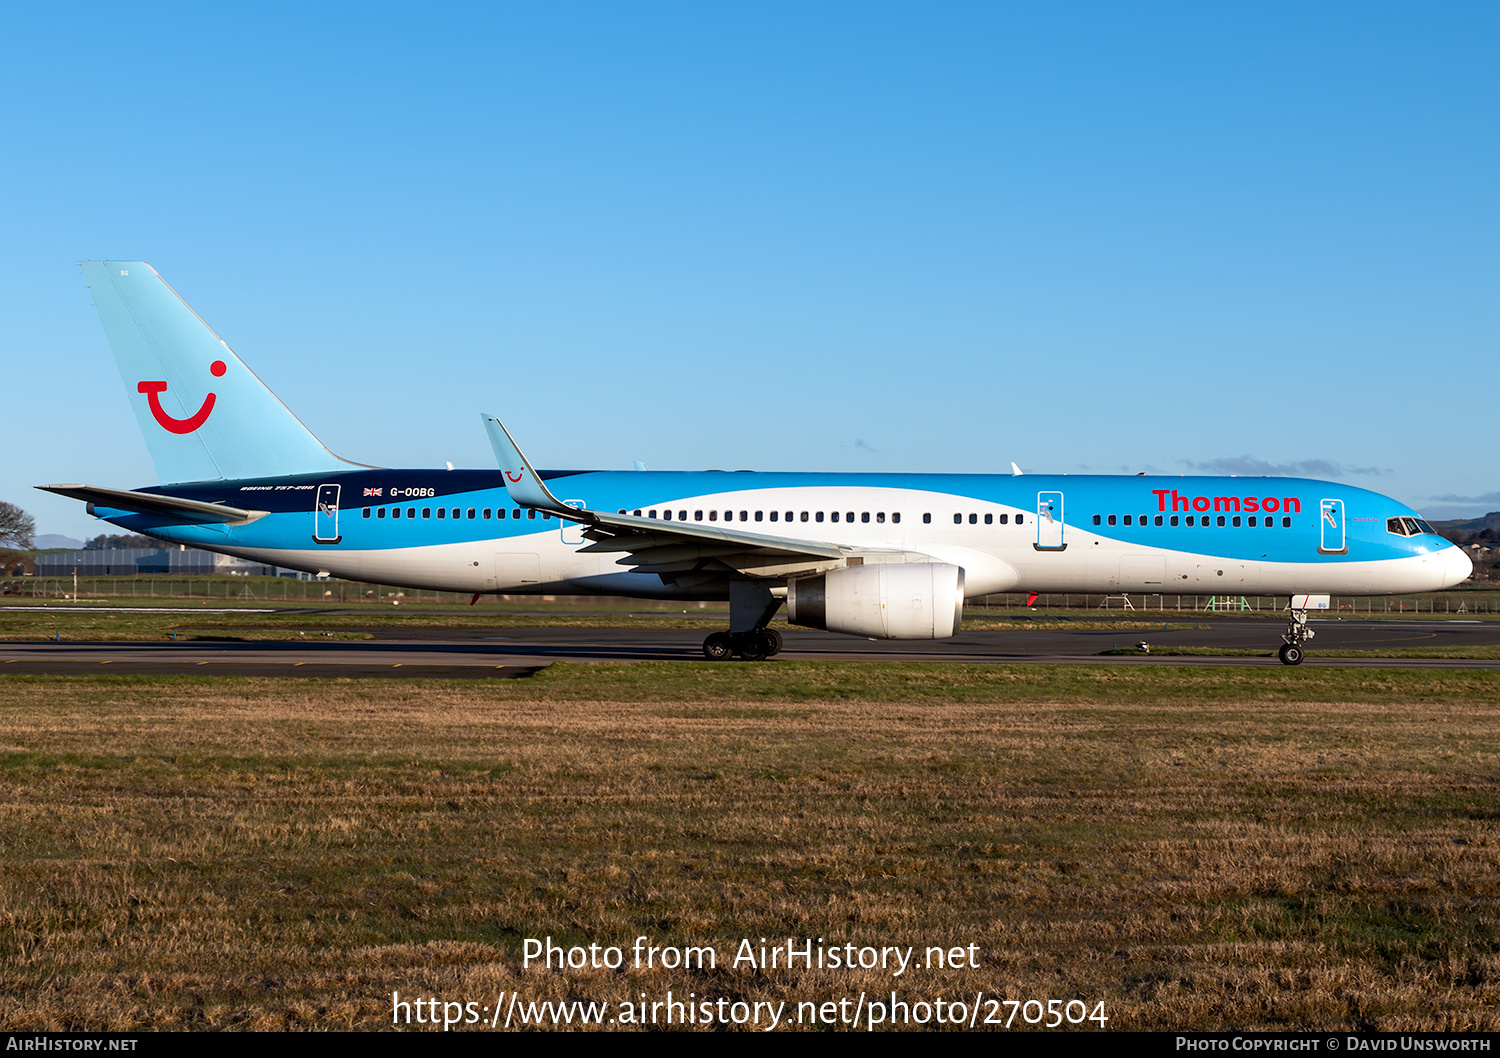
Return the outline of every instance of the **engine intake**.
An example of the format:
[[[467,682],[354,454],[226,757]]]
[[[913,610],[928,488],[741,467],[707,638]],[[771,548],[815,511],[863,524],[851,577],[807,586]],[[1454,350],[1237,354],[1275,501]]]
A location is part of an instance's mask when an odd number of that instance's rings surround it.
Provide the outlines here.
[[[936,563],[855,565],[789,581],[787,589],[788,618],[791,623],[846,634],[888,639],[943,639],[960,632],[964,592],[964,570],[956,565]]]

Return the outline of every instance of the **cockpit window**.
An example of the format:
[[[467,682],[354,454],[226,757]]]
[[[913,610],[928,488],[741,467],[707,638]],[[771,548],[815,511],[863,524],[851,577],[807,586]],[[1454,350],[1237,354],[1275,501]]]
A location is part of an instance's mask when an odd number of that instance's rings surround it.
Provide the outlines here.
[[[1399,535],[1407,536],[1427,534],[1437,535],[1435,531],[1430,524],[1421,519],[1410,517],[1394,517],[1387,520],[1387,528],[1389,532]]]

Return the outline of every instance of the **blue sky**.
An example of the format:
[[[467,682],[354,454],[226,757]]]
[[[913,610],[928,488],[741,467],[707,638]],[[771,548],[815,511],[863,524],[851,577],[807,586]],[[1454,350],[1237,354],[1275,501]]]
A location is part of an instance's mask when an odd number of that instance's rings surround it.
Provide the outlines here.
[[[1439,518],[1500,510],[1492,393],[1500,336],[1500,8],[1493,4],[576,4],[561,5],[10,5],[1,16],[0,345],[11,385],[1,431],[0,497],[32,510],[42,531],[84,536],[103,530],[74,502],[31,491],[33,484],[71,480],[129,488],[156,480],[75,261],[98,258],[149,260],[334,452],[384,466],[493,465],[478,413],[499,413],[539,466],[614,467],[1004,472],[1013,459],[1029,472],[1298,473],[1373,487]]]

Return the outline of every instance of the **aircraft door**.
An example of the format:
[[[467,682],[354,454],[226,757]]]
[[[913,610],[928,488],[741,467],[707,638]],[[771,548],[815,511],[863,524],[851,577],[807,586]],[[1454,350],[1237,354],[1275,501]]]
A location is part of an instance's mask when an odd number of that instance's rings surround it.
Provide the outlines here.
[[[1066,549],[1064,514],[1064,498],[1062,492],[1039,492],[1037,498],[1037,536],[1035,546],[1036,550],[1062,550]]]
[[[560,528],[562,544],[571,545],[582,545],[585,541],[582,524],[577,522],[562,520]],[[575,499],[563,500],[564,505],[576,509],[583,509],[587,506],[584,501]]]
[[[1344,554],[1348,552],[1344,505],[1342,499],[1321,499],[1320,504],[1320,554]]]
[[[320,544],[338,544],[341,539],[338,530],[338,514],[341,486],[337,484],[323,484],[318,487],[315,504],[315,523],[313,541]]]

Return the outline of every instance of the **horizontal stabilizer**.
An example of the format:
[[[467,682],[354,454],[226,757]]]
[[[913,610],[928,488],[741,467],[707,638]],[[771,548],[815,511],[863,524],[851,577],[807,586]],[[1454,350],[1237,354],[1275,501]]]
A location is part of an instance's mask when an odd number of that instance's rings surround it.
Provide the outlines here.
[[[36,488],[87,502],[91,509],[96,506],[176,519],[184,523],[205,524],[209,523],[244,524],[265,516],[270,512],[240,508],[227,505],[136,491],[115,489],[79,484],[56,484]]]

